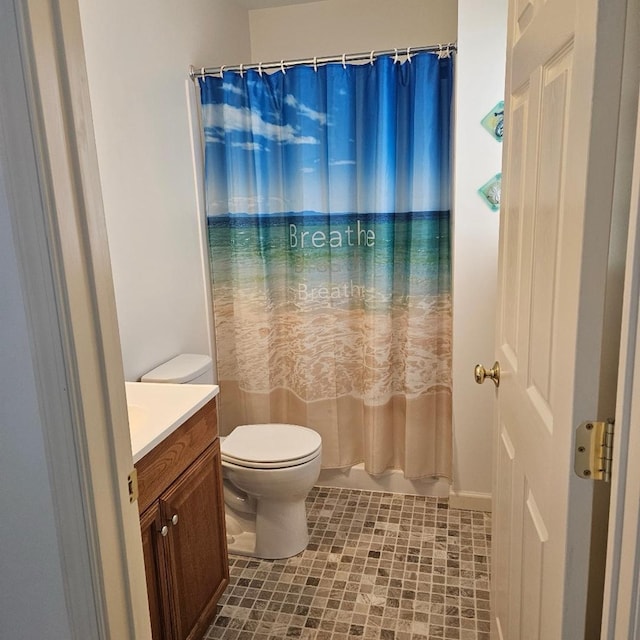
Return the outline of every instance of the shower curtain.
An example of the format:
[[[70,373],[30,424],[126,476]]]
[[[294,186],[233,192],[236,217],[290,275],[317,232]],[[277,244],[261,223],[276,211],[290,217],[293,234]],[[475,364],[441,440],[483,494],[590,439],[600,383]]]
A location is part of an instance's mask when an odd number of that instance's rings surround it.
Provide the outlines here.
[[[361,461],[372,475],[391,468],[402,469],[407,478],[451,478],[450,111],[452,86],[452,60],[422,52],[401,63],[385,56],[370,63],[299,66],[269,74],[249,69],[200,79],[205,148],[206,203],[220,392],[220,430],[224,435],[240,424],[276,422],[299,424],[315,429],[323,438],[323,468],[345,468]]]

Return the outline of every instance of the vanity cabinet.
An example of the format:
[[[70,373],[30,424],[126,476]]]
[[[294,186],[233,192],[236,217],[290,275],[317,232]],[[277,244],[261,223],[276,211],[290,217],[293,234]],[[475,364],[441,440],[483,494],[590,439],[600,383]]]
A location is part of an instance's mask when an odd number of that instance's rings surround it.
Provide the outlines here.
[[[202,638],[214,616],[217,602],[228,582],[229,577],[224,519],[220,454],[214,399],[206,405],[137,463],[142,536],[153,640],[193,640]]]

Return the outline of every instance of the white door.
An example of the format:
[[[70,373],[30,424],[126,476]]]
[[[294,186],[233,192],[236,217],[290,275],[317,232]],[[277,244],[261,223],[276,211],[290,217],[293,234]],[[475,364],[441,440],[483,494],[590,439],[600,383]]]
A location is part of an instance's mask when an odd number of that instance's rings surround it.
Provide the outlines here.
[[[584,638],[592,515],[592,482],[579,479],[573,472],[573,433],[579,422],[606,418],[612,408],[602,401],[606,385],[616,381],[607,377],[603,327],[616,144],[620,58],[625,2],[616,0],[509,0],[503,195],[501,216],[496,354],[503,373],[496,394],[492,629],[495,638],[566,640]]]

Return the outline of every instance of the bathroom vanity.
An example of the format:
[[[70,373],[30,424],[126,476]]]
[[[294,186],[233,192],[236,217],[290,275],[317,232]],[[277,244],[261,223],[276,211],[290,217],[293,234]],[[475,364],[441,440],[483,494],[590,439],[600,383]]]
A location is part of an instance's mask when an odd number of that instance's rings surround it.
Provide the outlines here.
[[[138,498],[153,640],[194,640],[202,637],[213,619],[217,602],[229,581],[216,402],[217,387],[213,385],[189,385],[126,383],[135,467],[138,475],[139,494]]]

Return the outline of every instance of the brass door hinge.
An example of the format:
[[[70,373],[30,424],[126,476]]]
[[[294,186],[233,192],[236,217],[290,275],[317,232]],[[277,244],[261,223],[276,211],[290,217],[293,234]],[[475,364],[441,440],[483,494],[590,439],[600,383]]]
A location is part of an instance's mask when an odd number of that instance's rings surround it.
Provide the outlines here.
[[[138,484],[137,471],[135,468],[128,474],[128,488],[130,504],[138,500]]]
[[[614,424],[613,420],[599,422],[589,421],[581,423],[576,430],[574,464],[575,473],[581,478],[609,482],[611,477],[613,450]]]

